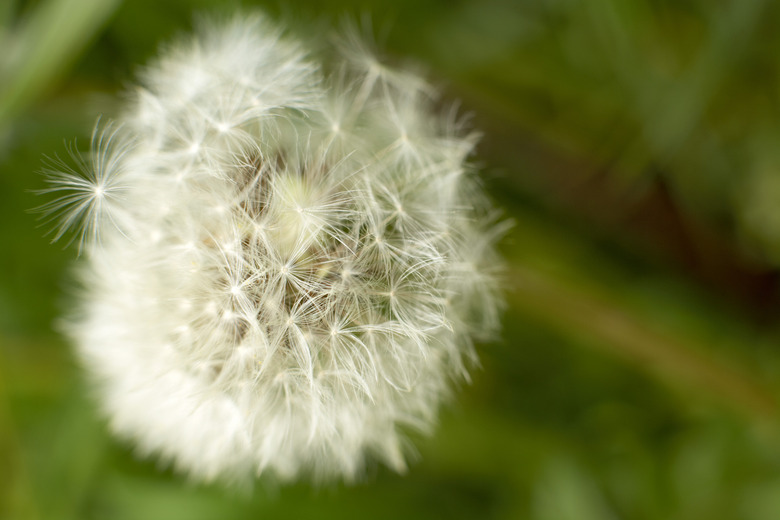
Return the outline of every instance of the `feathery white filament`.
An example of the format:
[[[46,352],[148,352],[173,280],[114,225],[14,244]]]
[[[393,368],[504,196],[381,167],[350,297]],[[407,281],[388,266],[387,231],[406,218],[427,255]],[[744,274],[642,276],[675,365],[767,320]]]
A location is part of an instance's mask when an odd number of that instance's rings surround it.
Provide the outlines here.
[[[404,468],[401,427],[429,428],[453,376],[466,377],[464,359],[475,360],[471,338],[496,330],[498,299],[493,275],[495,230],[489,207],[464,162],[476,141],[450,120],[435,116],[431,88],[414,75],[388,70],[354,47],[343,55],[346,63],[329,74],[264,19],[255,17],[205,29],[194,41],[175,47],[148,69],[120,127],[106,129],[95,141],[92,164],[84,175],[51,172],[52,191],[69,190],[47,208],[63,218],[55,236],[80,225],[85,251],[83,312],[71,321],[70,331],[85,362],[98,381],[102,400],[114,430],[201,480],[266,472],[288,479],[307,472],[316,478],[355,477],[367,456],[380,458],[398,471]]]

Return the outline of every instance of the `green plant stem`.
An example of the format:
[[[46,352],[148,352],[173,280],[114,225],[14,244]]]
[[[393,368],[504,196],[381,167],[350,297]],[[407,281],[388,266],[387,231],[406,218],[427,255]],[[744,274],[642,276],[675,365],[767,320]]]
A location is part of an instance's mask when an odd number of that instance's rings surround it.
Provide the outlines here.
[[[711,396],[739,412],[762,422],[775,422],[778,418],[778,404],[773,392],[735,364],[719,360],[707,354],[706,349],[654,329],[636,317],[622,310],[618,305],[570,286],[553,275],[540,269],[516,264],[512,269],[511,276],[518,284],[510,299],[512,307],[535,320],[578,339],[589,339],[591,343],[684,391],[692,389]]]

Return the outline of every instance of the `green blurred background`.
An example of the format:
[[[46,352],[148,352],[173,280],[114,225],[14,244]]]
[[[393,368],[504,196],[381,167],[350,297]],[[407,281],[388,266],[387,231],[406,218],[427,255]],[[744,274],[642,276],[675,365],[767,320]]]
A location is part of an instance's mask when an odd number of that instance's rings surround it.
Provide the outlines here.
[[[443,411],[434,437],[413,437],[419,453],[406,476],[370,466],[365,481],[352,486],[260,483],[249,497],[215,486],[197,486],[133,454],[132,448],[109,437],[69,347],[52,329],[56,318],[67,305],[68,267],[75,261],[76,251],[49,244],[30,209],[40,204],[31,190],[42,188],[42,156],[65,153],[64,139],[86,144],[97,114],[115,115],[120,94],[163,42],[191,28],[193,13],[230,11],[253,3],[197,0],[0,0],[0,444],[0,519],[184,519],[251,518],[486,518],[552,520],[641,519],[780,519],[780,91],[780,2],[765,0],[440,0],[256,2],[300,32],[327,31],[347,18],[368,20],[389,63],[420,63],[449,100],[457,98],[484,134],[477,159],[489,191],[516,224],[502,245],[507,261],[508,304],[501,340],[479,346],[482,366]]]

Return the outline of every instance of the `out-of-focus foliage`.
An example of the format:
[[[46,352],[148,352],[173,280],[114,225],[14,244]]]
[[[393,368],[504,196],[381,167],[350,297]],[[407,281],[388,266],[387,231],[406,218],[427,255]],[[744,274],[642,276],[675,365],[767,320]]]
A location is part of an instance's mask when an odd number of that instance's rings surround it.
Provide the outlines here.
[[[281,487],[261,481],[251,496],[238,496],[219,487],[194,487],[152,462],[137,459],[128,447],[110,437],[68,348],[51,327],[60,311],[75,251],[49,245],[29,209],[40,204],[30,191],[41,187],[41,155],[65,152],[63,137],[76,136],[85,145],[96,114],[116,110],[111,101],[161,43],[191,27],[193,13],[230,11],[238,2],[44,0],[0,3],[0,124],[5,130],[0,163],[0,519],[23,519],[402,518],[656,519],[780,519],[780,296],[777,269],[780,264],[780,4],[767,0],[443,0],[256,2],[304,33],[326,32],[346,15],[372,26],[388,60],[420,62],[450,98],[459,98],[484,134],[478,159],[490,190],[516,224],[504,244],[509,305],[502,340],[479,347],[483,366],[445,412],[435,437],[415,440],[421,454],[405,477],[377,467],[362,484],[314,489],[305,484]]]
[[[46,91],[63,71],[77,56],[117,7],[119,0],[49,0],[24,9],[14,0],[6,0],[0,10],[0,39],[3,49],[0,59],[0,131],[8,131],[5,127],[11,119],[22,111],[40,94]]]

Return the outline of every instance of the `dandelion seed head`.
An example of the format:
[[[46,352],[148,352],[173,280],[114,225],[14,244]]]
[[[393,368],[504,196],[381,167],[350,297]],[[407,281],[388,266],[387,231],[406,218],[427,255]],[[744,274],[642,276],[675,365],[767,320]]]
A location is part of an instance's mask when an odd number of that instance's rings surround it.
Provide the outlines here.
[[[368,458],[378,459],[397,471],[404,470],[404,429],[429,430],[453,380],[467,377],[466,366],[475,358],[473,342],[497,330],[500,300],[495,275],[498,259],[493,248],[501,229],[466,160],[476,141],[456,120],[436,114],[432,89],[417,76],[386,67],[348,39],[339,47],[342,63],[319,64],[307,50],[261,16],[204,26],[195,37],[172,47],[144,71],[135,98],[125,110],[121,125],[109,124],[96,132],[91,156],[76,170],[50,174],[51,191],[62,196],[44,209],[59,220],[56,237],[74,229],[85,253],[80,270],[84,287],[78,315],[70,320],[68,331],[95,383],[113,431],[196,479],[243,478],[269,473],[281,478],[356,479]]]

